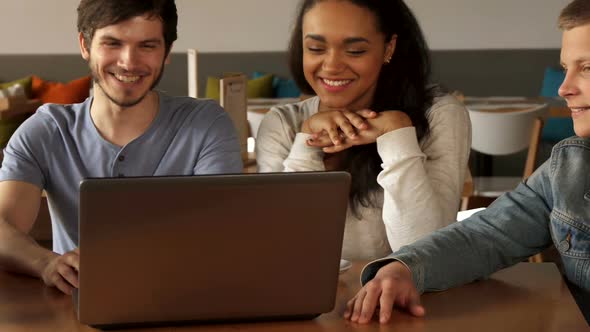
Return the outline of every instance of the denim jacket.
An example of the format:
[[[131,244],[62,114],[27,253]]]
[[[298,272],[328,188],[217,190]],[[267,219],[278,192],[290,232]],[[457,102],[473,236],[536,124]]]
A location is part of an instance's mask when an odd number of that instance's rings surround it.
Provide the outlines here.
[[[513,191],[502,196],[486,209],[461,222],[457,222],[397,251],[386,258],[370,263],[361,273],[361,280],[364,284],[373,277],[379,268],[393,260],[398,260],[407,265],[412,272],[415,285],[420,292],[446,289],[485,277],[498,270],[520,262],[555,243],[563,261],[566,277],[571,286],[574,295],[588,321],[590,314],[590,218],[590,139],[573,137],[560,142],[554,147],[550,158],[532,175]]]

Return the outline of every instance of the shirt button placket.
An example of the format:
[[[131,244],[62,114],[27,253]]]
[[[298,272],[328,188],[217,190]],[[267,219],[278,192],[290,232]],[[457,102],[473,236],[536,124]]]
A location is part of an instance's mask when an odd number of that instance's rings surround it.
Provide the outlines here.
[[[117,158],[116,167],[116,172],[118,177],[125,177],[124,169],[126,168],[120,163],[122,163],[126,160],[125,155],[122,154],[122,150]]]

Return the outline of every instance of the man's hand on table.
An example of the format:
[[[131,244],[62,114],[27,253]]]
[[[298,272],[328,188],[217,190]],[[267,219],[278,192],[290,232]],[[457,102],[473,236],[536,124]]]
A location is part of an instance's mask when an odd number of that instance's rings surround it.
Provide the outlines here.
[[[399,262],[395,261],[380,268],[373,279],[366,284],[348,303],[343,317],[353,322],[357,322],[362,324],[369,323],[378,309],[380,323],[387,323],[390,319],[392,312],[394,306],[406,310],[411,314],[418,317],[424,316],[425,312],[424,308],[420,303],[420,296],[414,285],[410,271],[406,266]]]
[[[74,288],[78,288],[79,284],[78,274],[79,268],[79,248],[74,249],[74,250],[61,255],[54,254],[48,258],[47,262],[41,273],[41,278],[47,286],[52,286],[57,288],[65,294],[71,295]]]

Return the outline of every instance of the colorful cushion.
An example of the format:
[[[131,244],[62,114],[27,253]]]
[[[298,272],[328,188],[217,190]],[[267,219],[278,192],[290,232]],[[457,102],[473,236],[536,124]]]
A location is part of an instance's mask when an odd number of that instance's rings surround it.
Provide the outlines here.
[[[293,79],[281,78],[283,77],[273,76],[272,88],[273,90],[272,97],[277,98],[296,98],[301,96],[301,93],[297,85]],[[255,78],[259,78],[264,76],[268,74],[261,72],[253,72],[252,77]]]
[[[295,98],[300,97],[301,93],[296,83],[293,79],[276,78],[273,83],[274,89],[274,97],[279,98]]]
[[[575,134],[573,126],[573,122],[571,118],[548,118],[544,125],[542,133],[542,141],[557,142],[569,137],[574,136]],[[542,89],[541,90],[541,96],[546,97],[558,97],[558,90],[565,77],[565,72],[561,69],[548,67],[545,70]]]
[[[543,82],[541,92],[541,96],[546,97],[558,97],[558,90],[563,81],[565,77],[565,72],[561,69],[547,67],[545,70]]]
[[[564,139],[575,135],[572,118],[562,117],[564,118],[554,118],[548,118],[545,123],[543,127],[541,140],[555,143],[560,141]]]
[[[272,84],[273,80],[273,75],[265,75],[260,77],[252,79],[247,81],[247,98],[271,98],[273,94]],[[215,77],[208,77],[207,80],[205,96],[206,98],[218,100],[220,99],[220,91],[219,87],[220,83],[220,79]]]
[[[0,88],[0,98],[19,97],[23,99],[27,98],[24,87],[19,83],[13,85],[11,85],[5,88]]]
[[[46,81],[36,76],[33,76],[32,85],[32,97],[40,99],[44,103],[70,104],[83,102],[88,97],[91,86],[91,76],[87,76],[76,79],[66,83],[54,82]]]
[[[248,98],[273,98],[273,85],[272,87],[273,79],[273,75],[269,75],[265,75],[254,79],[248,80],[247,85],[247,94]]]
[[[264,76],[269,75],[269,74],[262,72],[260,72],[256,71],[252,73],[252,79],[256,79]]]
[[[211,99],[213,99],[219,101],[220,99],[220,79],[215,77],[207,77],[207,81],[206,88],[205,97]]]
[[[0,89],[7,89],[14,85],[19,84],[24,88],[26,96],[31,99],[32,95],[31,89],[32,87],[32,76],[28,76],[23,78],[6,83],[0,83]]]

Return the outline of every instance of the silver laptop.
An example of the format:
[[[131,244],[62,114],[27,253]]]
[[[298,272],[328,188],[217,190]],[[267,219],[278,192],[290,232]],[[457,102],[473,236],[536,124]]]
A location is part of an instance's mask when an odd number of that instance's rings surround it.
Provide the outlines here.
[[[163,325],[187,322],[272,319],[311,318],[332,310],[335,300],[350,180],[347,172],[311,172],[307,173],[281,173],[172,177],[93,179],[83,180],[80,185],[79,237],[80,257],[80,287],[74,296],[78,317],[81,323],[104,328],[151,324]]]

